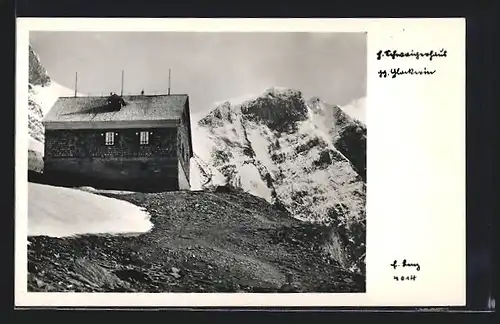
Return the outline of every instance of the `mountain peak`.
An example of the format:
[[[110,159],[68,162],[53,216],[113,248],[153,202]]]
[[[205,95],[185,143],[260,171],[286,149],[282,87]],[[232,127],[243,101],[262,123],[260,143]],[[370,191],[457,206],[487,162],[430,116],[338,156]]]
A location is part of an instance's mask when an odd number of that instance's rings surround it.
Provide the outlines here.
[[[300,91],[296,89],[278,86],[268,87],[264,92],[264,95],[271,96],[300,96],[302,95],[301,91]]]
[[[302,96],[302,93],[298,90],[290,88],[277,86],[273,86],[264,89],[258,92],[251,93],[228,99],[222,101],[218,101],[214,104],[216,108],[221,107],[224,109],[231,107],[237,111],[241,111],[239,108],[250,105],[250,104],[259,99],[266,98],[285,98],[291,96]]]
[[[293,132],[296,128],[296,123],[308,118],[308,110],[302,95],[301,91],[284,87],[276,87],[267,88],[258,94],[244,96],[237,98],[219,102],[215,108],[204,118],[199,121],[199,126],[209,125],[216,126],[225,121],[232,122],[238,115],[248,120],[262,123],[271,129],[280,132]]]
[[[51,84],[51,79],[48,75],[46,70],[41,63],[38,54],[34,50],[30,44],[29,46],[29,83],[33,85],[47,86]]]
[[[267,88],[264,94],[252,101],[241,106],[241,112],[250,120],[262,122],[272,130],[280,132],[295,132],[297,122],[302,121],[308,118],[308,110],[301,92],[297,90],[280,87]]]
[[[318,96],[314,96],[307,100],[307,105],[312,112],[316,114],[323,114],[324,110],[323,108],[325,104]]]

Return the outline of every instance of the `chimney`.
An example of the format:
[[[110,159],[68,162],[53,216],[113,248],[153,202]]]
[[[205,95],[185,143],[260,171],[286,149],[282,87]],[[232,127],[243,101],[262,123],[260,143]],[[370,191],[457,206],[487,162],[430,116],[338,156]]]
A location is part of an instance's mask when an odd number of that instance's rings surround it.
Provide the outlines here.
[[[170,95],[171,79],[171,71],[169,68],[169,72],[168,87],[168,95]]]

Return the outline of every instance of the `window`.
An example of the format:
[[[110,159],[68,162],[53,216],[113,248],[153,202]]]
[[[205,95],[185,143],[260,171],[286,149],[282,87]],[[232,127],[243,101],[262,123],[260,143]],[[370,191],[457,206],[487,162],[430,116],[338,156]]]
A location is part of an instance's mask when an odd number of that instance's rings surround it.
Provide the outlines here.
[[[141,131],[140,134],[140,143],[141,145],[145,145],[149,143],[149,132],[147,131]]]
[[[105,137],[105,144],[108,145],[114,145],[114,134],[115,136],[114,132],[106,132]]]

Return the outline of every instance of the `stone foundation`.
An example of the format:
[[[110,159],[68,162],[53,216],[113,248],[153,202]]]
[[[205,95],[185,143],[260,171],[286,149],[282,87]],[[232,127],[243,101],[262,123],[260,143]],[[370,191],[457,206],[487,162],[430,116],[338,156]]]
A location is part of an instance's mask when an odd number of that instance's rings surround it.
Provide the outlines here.
[[[158,191],[179,190],[179,182],[178,178],[179,172],[178,164],[176,158],[153,158],[140,157],[136,158],[60,158],[46,159],[44,166],[44,175],[45,181],[55,185],[68,186],[89,186],[102,189],[106,189],[140,191]]]

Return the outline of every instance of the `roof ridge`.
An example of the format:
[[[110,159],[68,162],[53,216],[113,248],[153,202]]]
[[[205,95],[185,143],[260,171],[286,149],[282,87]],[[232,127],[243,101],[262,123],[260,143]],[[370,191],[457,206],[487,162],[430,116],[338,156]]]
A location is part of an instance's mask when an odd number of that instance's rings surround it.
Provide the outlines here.
[[[121,110],[114,112],[108,111],[102,108],[109,96],[70,96],[58,98],[44,119],[46,121],[63,121],[68,122],[73,121],[90,122],[120,120],[139,120],[142,118],[149,120],[180,119],[185,105],[188,101],[189,96],[186,94],[172,94],[168,95],[124,95],[123,100],[128,103]]]

